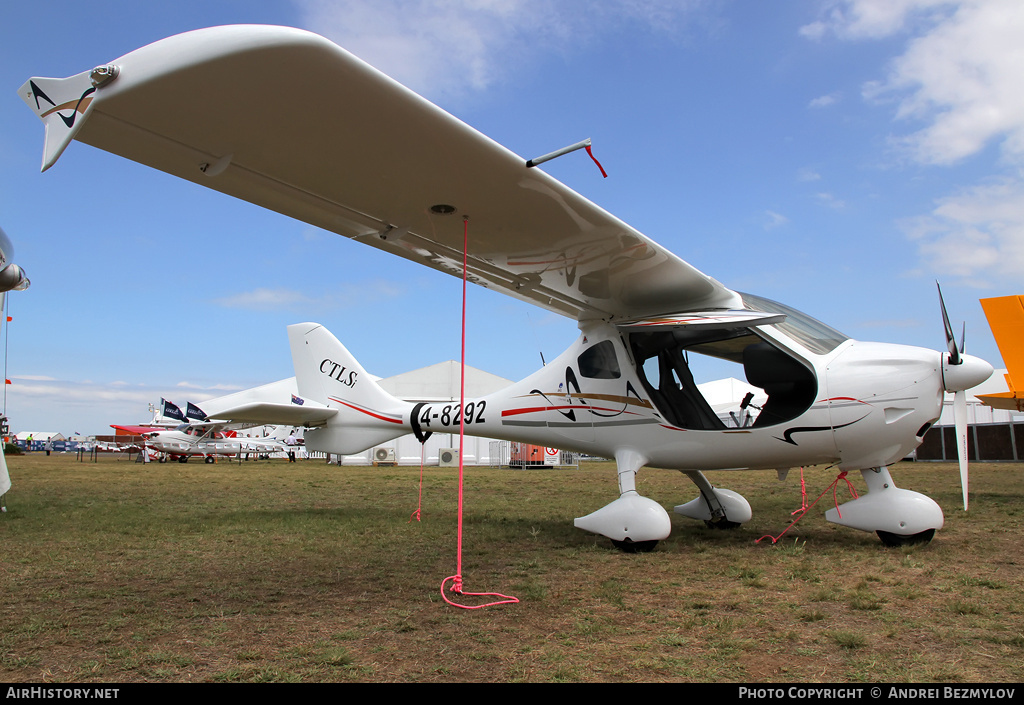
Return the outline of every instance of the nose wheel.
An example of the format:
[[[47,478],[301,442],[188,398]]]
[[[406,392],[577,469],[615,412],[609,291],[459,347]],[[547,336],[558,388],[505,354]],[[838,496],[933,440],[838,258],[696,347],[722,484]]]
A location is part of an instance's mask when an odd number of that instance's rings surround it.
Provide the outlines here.
[[[717,530],[733,530],[743,525],[739,522],[730,521],[725,519],[722,519],[717,521],[710,520],[706,520],[705,524],[707,528]]]
[[[880,530],[875,532],[884,545],[891,547],[898,547],[912,545],[920,545],[929,543],[935,535],[935,529],[931,529],[906,536]]]
[[[612,539],[611,542],[616,548],[626,553],[642,553],[651,552],[658,544],[659,540],[635,541],[629,539],[621,540]]]

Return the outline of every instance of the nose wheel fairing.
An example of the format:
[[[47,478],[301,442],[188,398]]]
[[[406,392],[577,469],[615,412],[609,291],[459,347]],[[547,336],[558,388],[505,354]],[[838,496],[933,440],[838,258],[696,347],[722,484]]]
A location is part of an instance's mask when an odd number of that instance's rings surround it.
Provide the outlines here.
[[[869,493],[829,510],[824,514],[827,521],[862,531],[875,532],[889,545],[899,545],[903,543],[927,541],[944,523],[943,511],[935,501],[920,493],[896,487],[887,467],[861,470]]]

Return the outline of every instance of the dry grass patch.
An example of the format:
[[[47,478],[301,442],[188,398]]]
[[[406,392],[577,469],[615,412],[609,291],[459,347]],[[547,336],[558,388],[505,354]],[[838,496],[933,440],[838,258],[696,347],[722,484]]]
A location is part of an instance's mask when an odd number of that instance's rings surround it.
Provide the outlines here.
[[[339,468],[316,462],[139,465],[109,458],[92,465],[67,456],[9,458],[14,485],[0,520],[0,584],[6,607],[0,639],[0,680],[10,682],[222,681],[227,682],[355,681],[988,681],[1017,682],[1024,679],[1024,618],[1019,598],[1024,583],[1018,545],[1024,506],[1022,465],[972,465],[972,511],[961,512],[957,470],[950,465],[904,464],[892,469],[898,485],[926,492],[946,508],[946,526],[929,546],[887,550],[874,536],[830,525],[814,510],[776,546],[754,540],[785,528],[800,498],[797,482],[778,483],[773,472],[712,474],[713,482],[744,494],[755,508],[753,522],[737,531],[717,532],[676,516],[673,535],[650,554],[620,554],[607,540],[575,530],[571,521],[611,501],[616,491],[614,467],[597,463],[571,471],[467,469],[463,572],[466,590],[516,594],[520,604],[467,612],[445,605],[439,594],[440,581],[455,572],[456,482],[451,469],[426,469],[422,522],[408,520],[416,505],[419,468]],[[643,470],[639,491],[669,507],[696,496],[694,487],[678,472]],[[805,473],[810,489],[827,487],[836,472],[814,467]]]

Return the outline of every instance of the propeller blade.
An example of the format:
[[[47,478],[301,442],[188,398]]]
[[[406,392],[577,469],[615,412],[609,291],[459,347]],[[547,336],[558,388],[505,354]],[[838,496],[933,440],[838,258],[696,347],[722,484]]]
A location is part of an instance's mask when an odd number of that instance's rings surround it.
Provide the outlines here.
[[[956,344],[955,335],[952,329],[939,284],[936,282],[939,296],[942,315],[945,330],[947,346],[950,354],[950,364],[955,365],[959,364],[960,360],[960,354]]]
[[[967,430],[967,410],[966,391],[956,391],[954,398],[954,420],[963,499],[964,508],[967,512],[969,491],[968,476],[968,453]]]

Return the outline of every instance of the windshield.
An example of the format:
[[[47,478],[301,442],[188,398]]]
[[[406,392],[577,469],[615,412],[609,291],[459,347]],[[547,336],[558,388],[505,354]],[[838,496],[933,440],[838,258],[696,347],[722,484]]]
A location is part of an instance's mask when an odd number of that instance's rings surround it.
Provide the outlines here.
[[[816,354],[828,354],[849,337],[819,321],[793,308],[762,297],[740,292],[746,308],[751,310],[768,313],[781,313],[787,316],[784,321],[774,325]]]

